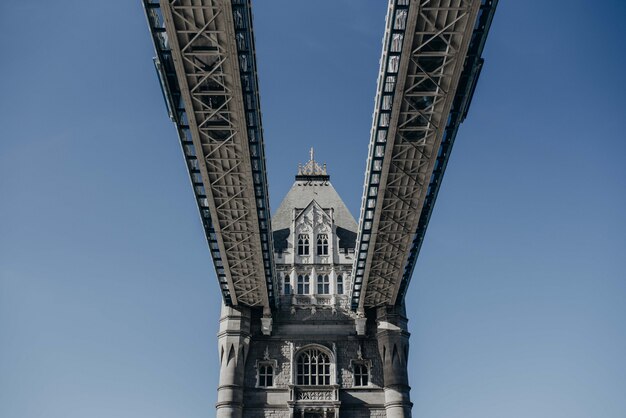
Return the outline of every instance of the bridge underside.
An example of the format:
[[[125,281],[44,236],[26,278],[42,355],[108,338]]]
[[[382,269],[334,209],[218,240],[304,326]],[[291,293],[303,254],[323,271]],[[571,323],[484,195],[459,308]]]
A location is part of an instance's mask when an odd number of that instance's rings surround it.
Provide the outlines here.
[[[351,307],[356,310],[402,302],[418,255],[458,128],[466,114],[482,64],[481,53],[498,0],[390,0],[388,10],[360,218],[355,261],[352,272]],[[225,304],[261,307],[268,315],[276,302],[273,251],[250,0],[143,0],[156,51],[155,62],[170,115],[176,125]]]
[[[466,112],[482,63],[480,55],[495,7],[495,1],[465,0],[391,0],[388,12],[364,190],[357,243],[357,255],[353,270],[352,308],[357,310],[401,302],[412,273],[456,132]]]
[[[249,0],[179,0],[169,1],[143,0],[157,52],[156,64],[170,113],[177,127],[222,292],[227,304],[263,307],[268,312],[274,302],[271,230],[255,59]]]

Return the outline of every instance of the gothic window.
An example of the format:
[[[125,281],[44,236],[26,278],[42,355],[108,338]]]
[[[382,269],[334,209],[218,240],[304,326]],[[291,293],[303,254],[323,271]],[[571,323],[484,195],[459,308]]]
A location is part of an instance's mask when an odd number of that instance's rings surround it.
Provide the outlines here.
[[[354,386],[368,386],[369,378],[369,369],[367,364],[355,362],[353,366]]]
[[[309,238],[308,234],[299,234],[298,237],[298,255],[302,256],[303,255],[309,255]]]
[[[327,275],[318,275],[317,280],[317,294],[329,294],[330,292],[330,285],[329,276]]]
[[[284,277],[284,285],[283,290],[284,288],[284,294],[287,295],[291,294],[291,289],[290,276],[289,274],[285,274]]]
[[[298,275],[297,280],[297,293],[300,294],[310,294],[310,285],[309,276],[307,275]]]
[[[338,275],[336,279],[336,288],[337,286],[336,293],[338,294],[342,294],[344,293],[344,289],[343,278],[341,275]]]
[[[328,238],[327,234],[318,234],[317,237],[317,255],[328,255]]]
[[[330,356],[323,351],[317,348],[309,348],[300,353],[296,360],[296,381],[298,385],[309,385],[313,386],[326,385],[330,385],[331,367]]]
[[[273,387],[274,369],[273,364],[268,362],[258,363],[258,387]]]

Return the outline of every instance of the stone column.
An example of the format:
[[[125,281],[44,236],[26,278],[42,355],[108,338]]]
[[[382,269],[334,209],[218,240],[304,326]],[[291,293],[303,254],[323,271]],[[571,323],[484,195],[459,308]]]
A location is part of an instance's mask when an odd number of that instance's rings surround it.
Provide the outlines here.
[[[407,360],[409,348],[409,334],[407,330],[407,320],[404,307],[385,306],[377,309],[377,336],[378,346],[383,364],[385,403],[387,418],[410,418],[412,405],[410,401],[410,387],[408,383]]]
[[[329,278],[330,282],[329,283],[331,299],[331,304],[334,308],[335,307],[337,302],[336,298],[337,292],[336,274],[334,265],[332,263],[331,265],[331,269],[329,274]]]
[[[311,295],[310,298],[312,304],[315,305],[317,304],[317,297],[316,299],[317,291],[317,272],[314,266],[311,267],[310,278],[310,284],[311,286],[309,294]]]
[[[220,363],[220,376],[217,401],[217,418],[241,418],[243,403],[244,369],[250,341],[250,309],[246,307],[228,307],[222,304],[222,308],[218,336],[218,344]]]

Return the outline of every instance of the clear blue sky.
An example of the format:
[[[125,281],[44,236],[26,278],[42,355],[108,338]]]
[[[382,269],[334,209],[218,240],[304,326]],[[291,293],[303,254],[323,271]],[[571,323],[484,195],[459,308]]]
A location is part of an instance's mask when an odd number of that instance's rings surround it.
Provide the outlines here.
[[[217,382],[216,335],[220,295],[173,125],[169,122],[152,63],[153,50],[140,1],[40,1],[0,2],[0,410],[2,418],[196,418],[213,416]],[[533,1],[501,1],[484,54],[486,62],[468,118],[461,128],[408,296],[411,337],[410,375],[415,418],[626,418],[626,183],[624,122],[626,90],[626,7],[622,1]],[[383,0],[294,2],[273,0],[253,2],[272,208],[276,208],[291,184],[298,162],[306,161],[308,148],[315,145],[319,160],[328,164],[332,182],[356,216],[359,208],[386,5]]]

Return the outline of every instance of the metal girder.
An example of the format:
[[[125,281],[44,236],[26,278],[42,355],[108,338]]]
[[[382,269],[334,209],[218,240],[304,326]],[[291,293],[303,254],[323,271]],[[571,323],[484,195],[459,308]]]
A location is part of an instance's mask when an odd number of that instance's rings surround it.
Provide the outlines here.
[[[155,61],[170,116],[176,124],[223,296],[227,304],[265,307],[268,311],[274,304],[274,271],[269,207],[252,24],[249,0],[143,0],[157,55]]]
[[[390,0],[381,63],[357,241],[356,257],[353,269],[352,308],[357,309],[401,302],[410,279],[458,127],[467,112],[482,62],[480,56],[497,1],[490,0]]]

